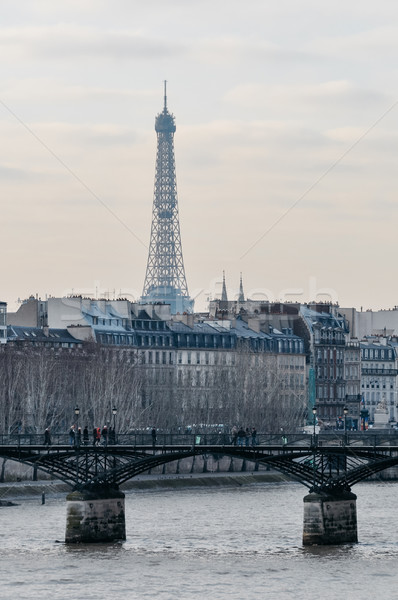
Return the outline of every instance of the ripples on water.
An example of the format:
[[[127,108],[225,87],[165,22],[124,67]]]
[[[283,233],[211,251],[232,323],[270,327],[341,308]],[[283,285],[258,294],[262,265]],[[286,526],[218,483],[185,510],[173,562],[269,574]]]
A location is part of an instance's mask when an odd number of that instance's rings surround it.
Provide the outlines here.
[[[397,483],[366,483],[356,486],[360,544],[353,545],[303,548],[301,544],[304,488],[296,483],[260,485],[235,489],[180,490],[152,492],[131,492],[126,495],[127,542],[114,544],[66,546],[54,540],[64,540],[66,505],[64,497],[49,497],[42,507],[39,498],[18,500],[19,506],[0,509],[0,598],[6,600],[17,598],[63,600],[110,598],[116,599],[176,599],[247,600],[261,598],[296,599],[366,599],[398,597],[396,569],[398,542],[395,514]]]

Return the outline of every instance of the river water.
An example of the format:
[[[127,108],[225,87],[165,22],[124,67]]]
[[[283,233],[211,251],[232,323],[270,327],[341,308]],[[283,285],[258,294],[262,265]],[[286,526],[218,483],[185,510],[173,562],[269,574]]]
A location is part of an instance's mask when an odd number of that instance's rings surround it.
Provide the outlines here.
[[[6,600],[20,598],[31,600],[123,599],[244,600],[271,598],[300,600],[397,598],[398,594],[398,529],[396,514],[398,483],[373,482],[356,485],[359,543],[354,545],[304,548],[301,543],[304,487],[294,483],[268,483],[238,488],[176,489],[172,490],[130,492],[126,494],[127,542],[114,544],[66,546],[62,542],[65,532],[66,504],[64,496],[48,496],[44,506],[38,497],[18,499],[19,506],[0,508],[0,598]]]

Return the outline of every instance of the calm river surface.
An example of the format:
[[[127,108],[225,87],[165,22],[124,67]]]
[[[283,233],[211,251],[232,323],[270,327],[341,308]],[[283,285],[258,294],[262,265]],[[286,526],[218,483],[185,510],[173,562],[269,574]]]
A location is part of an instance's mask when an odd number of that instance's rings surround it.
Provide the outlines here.
[[[398,598],[398,528],[396,516],[398,483],[375,483],[356,485],[360,543],[355,545],[303,548],[301,543],[304,487],[294,483],[270,483],[242,488],[127,492],[126,499],[127,541],[119,544],[67,546],[55,540],[63,540],[65,531],[66,503],[63,496],[48,496],[43,507],[40,498],[18,499],[20,506],[0,508],[0,599],[10,600],[21,598],[29,600],[124,599],[241,600],[262,598],[293,599],[349,599]]]

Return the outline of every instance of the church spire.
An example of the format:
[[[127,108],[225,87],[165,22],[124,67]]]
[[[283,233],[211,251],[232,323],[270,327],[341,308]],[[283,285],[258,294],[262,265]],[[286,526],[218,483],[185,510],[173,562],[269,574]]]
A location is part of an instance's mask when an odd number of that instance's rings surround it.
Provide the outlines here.
[[[223,278],[222,289],[221,300],[222,302],[226,302],[228,301],[227,294],[225,279],[225,271],[223,271]]]
[[[239,291],[238,302],[245,302],[244,292],[243,289],[242,277],[242,273],[240,273],[240,286]]]

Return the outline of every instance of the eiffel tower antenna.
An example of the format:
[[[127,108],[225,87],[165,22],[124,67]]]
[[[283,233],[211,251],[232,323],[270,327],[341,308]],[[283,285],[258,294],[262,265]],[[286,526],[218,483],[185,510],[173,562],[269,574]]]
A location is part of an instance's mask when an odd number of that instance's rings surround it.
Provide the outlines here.
[[[169,112],[167,106],[167,80],[164,84],[164,110],[155,117],[155,130],[157,134],[157,149],[155,179],[151,232],[146,273],[142,297],[140,301],[144,303],[163,303],[171,305],[171,313],[174,314],[193,311],[193,300],[189,298],[183,259],[179,220],[174,149],[174,134],[176,130],[174,115]]]
[[[167,80],[164,80],[164,112],[167,112]]]

